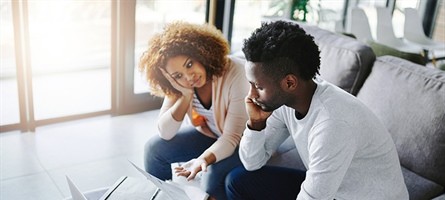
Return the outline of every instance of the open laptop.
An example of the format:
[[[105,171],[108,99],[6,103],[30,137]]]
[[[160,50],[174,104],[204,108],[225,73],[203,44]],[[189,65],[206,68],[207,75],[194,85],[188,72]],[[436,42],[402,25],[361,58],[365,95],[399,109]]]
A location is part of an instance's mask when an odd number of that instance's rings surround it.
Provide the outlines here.
[[[105,187],[94,191],[90,191],[89,198],[104,200],[111,198],[112,199],[120,199],[117,197],[124,195],[128,196],[128,199],[140,200],[141,196],[148,196],[147,191],[140,189],[148,186],[139,180],[140,179],[125,176],[121,176],[111,187]],[[82,193],[70,178],[66,175],[67,180],[70,190],[72,200],[87,200],[86,196]],[[127,187],[133,187],[139,190],[133,191],[135,190],[128,190],[128,193],[121,191],[129,188]],[[131,192],[133,194],[127,194]]]

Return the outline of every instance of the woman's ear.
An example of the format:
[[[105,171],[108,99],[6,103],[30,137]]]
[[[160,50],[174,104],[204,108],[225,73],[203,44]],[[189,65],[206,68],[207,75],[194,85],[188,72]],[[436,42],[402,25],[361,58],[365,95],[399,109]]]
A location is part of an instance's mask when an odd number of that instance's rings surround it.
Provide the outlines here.
[[[298,83],[298,80],[296,76],[292,74],[288,74],[283,80],[282,78],[282,85],[281,83],[283,90],[289,91],[293,90],[297,87]]]

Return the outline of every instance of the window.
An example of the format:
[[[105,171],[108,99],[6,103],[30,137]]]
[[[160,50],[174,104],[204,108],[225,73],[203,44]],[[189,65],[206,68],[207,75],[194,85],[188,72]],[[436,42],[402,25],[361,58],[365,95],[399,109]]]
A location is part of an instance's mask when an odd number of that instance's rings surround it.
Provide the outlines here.
[[[39,120],[111,109],[111,7],[111,1],[79,1],[66,0],[62,1],[28,1],[30,65],[32,71],[32,89],[35,119]]]
[[[231,43],[231,49],[232,53],[237,54],[241,53],[242,44],[244,39],[249,37],[255,29],[260,27],[262,21],[268,20],[264,17],[270,8],[270,3],[271,5],[272,0],[267,1],[235,1],[235,6],[233,18],[233,25]]]
[[[1,74],[1,131],[17,130],[32,131],[39,126],[59,122],[106,114],[111,115],[129,114],[159,108],[162,99],[156,98],[148,94],[144,79],[135,67],[151,36],[162,29],[165,23],[175,20],[184,20],[196,23],[204,23],[206,19],[207,0],[179,1],[139,1],[135,0],[121,1],[104,0],[100,1],[54,0],[45,1],[1,1]]]
[[[20,118],[18,92],[17,78],[16,74],[17,72],[15,67],[16,65],[15,46],[14,42],[15,42],[13,22],[12,15],[12,6],[10,0],[0,1],[0,26],[0,55],[1,59],[0,68],[0,89],[1,93],[0,98],[0,126],[20,123]]]

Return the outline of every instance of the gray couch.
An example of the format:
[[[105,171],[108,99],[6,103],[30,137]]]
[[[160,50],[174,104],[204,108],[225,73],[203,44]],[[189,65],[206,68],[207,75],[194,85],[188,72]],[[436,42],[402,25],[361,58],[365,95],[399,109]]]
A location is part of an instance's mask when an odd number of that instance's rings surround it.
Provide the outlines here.
[[[354,95],[368,106],[384,123],[392,136],[398,151],[402,170],[409,193],[411,199],[419,200],[424,199],[445,199],[445,72],[415,64],[406,60],[391,56],[376,57],[374,53],[370,47],[352,38],[331,32],[312,26],[300,24],[309,34],[313,35],[321,50],[321,66],[320,73],[322,78],[340,87]],[[305,169],[299,157],[293,142],[289,137],[280,147],[267,164]]]

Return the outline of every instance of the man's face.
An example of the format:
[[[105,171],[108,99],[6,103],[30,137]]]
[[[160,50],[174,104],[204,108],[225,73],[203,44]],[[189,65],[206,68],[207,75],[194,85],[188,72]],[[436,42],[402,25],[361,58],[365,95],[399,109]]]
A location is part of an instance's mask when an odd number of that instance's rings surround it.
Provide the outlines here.
[[[288,94],[284,92],[280,86],[280,81],[274,80],[270,75],[264,74],[261,63],[256,63],[247,61],[245,65],[246,77],[250,84],[250,89],[248,97],[252,99],[254,103],[258,105],[263,111],[270,112],[284,105],[288,98]]]

